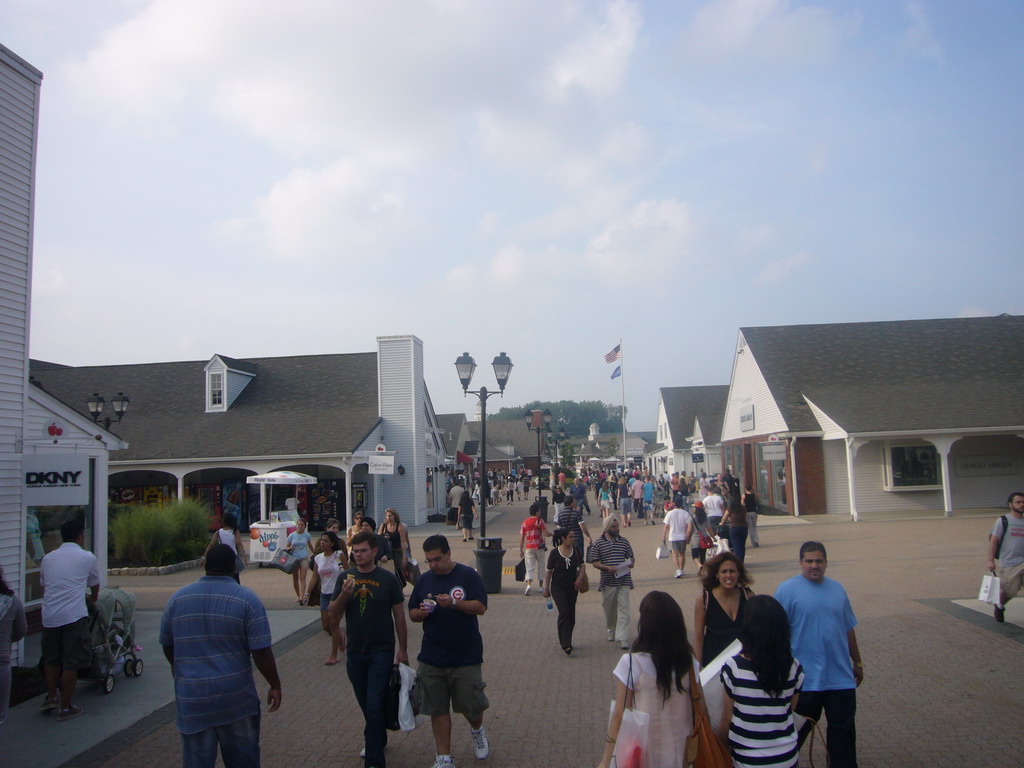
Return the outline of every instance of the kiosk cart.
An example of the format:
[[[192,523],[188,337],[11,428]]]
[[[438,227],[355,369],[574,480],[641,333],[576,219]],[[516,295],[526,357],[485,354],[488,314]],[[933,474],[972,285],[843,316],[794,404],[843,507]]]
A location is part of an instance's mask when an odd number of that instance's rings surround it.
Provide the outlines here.
[[[247,483],[260,486],[260,521],[250,525],[250,562],[256,563],[261,567],[272,560],[279,549],[286,545],[288,535],[296,529],[295,517],[291,510],[267,513],[266,485],[282,484],[297,485],[311,485],[317,483],[317,478],[301,473],[290,471],[277,471],[247,478]]]

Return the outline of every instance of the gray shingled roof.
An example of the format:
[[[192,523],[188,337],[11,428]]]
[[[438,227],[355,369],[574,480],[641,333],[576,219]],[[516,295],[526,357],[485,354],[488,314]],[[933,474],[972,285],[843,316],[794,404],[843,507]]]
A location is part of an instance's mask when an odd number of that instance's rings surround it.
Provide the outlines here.
[[[791,431],[817,431],[820,427],[803,398],[803,394],[848,432],[910,431],[924,429],[959,429],[1024,425],[1024,378],[1020,374],[1020,362],[1024,355],[1024,317],[1005,315],[996,317],[741,328],[742,335]]]
[[[537,436],[536,432],[527,428],[524,420],[520,418],[505,420],[497,420],[488,418],[487,423],[487,441],[489,446],[508,445],[514,445],[516,453],[519,457],[537,457]],[[480,421],[468,421],[469,434],[476,439],[480,439]],[[542,447],[546,444],[542,435]]]
[[[699,418],[705,444],[715,444],[720,442],[722,425],[727,404],[729,389],[729,385],[713,385],[709,386],[663,387],[660,391],[673,444],[678,449],[686,447],[685,440],[693,434],[695,420]]]
[[[461,446],[457,445],[462,426],[467,420],[464,413],[455,413],[453,414],[439,414],[436,416],[439,428],[445,432],[443,437],[448,453],[454,455],[455,450],[461,450]]]
[[[41,387],[89,417],[86,401],[95,391],[108,399],[121,390],[132,400],[123,422],[111,424],[111,431],[128,441],[129,449],[117,452],[116,461],[284,455],[347,452],[355,450],[378,421],[377,353],[361,353],[238,360],[258,372],[225,413],[205,413],[205,361],[65,368],[31,364],[31,374]]]

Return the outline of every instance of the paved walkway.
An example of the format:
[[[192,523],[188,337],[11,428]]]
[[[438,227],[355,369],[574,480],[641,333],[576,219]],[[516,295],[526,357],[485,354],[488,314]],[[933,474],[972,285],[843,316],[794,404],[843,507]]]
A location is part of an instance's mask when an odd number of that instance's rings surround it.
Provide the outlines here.
[[[798,545],[809,538],[823,541],[829,549],[829,575],[846,585],[859,620],[858,635],[867,678],[859,693],[858,737],[862,768],[1024,765],[1024,747],[1011,733],[1024,716],[1024,599],[1009,603],[1006,624],[996,624],[987,608],[974,601],[984,567],[984,541],[997,511],[979,516],[851,523],[839,518],[761,518],[761,547],[747,550],[756,592],[768,593],[797,570]],[[480,621],[485,643],[485,674],[492,706],[486,717],[493,755],[480,766],[595,765],[602,749],[615,664],[621,652],[604,638],[603,618],[596,590],[581,598],[572,658],[558,648],[553,619],[539,596],[524,597],[512,578],[505,576],[503,593],[491,596],[489,611]],[[87,714],[60,725],[36,713],[37,701],[15,708],[13,720],[0,733],[0,764],[169,768],[181,765],[170,696],[153,694],[142,704],[132,698],[132,688],[170,690],[158,647],[147,642],[144,653],[148,666],[142,679],[119,679],[113,694],[105,697],[82,684],[79,698]],[[329,640],[312,622],[304,629],[282,630],[276,653],[285,691],[282,709],[263,718],[263,764],[357,768],[362,724],[343,666],[323,667]],[[699,586],[690,569],[683,580],[673,580],[671,564],[653,559],[661,528],[635,525],[625,531],[639,557],[633,603],[634,623],[641,596],[650,589],[665,589],[679,600],[690,624]],[[260,593],[272,615],[292,617],[292,627],[316,620],[314,609],[294,609],[288,578],[274,570],[248,569],[242,581]],[[146,621],[154,622],[169,593],[200,575],[195,571],[164,577],[121,577],[119,585],[137,594]],[[409,734],[393,734],[387,751],[390,766],[429,766],[433,759],[433,743],[428,724]],[[490,509],[488,534],[503,537],[506,548],[515,550],[526,503]],[[452,527],[426,526],[412,532],[414,553],[427,532],[448,531],[456,560],[473,565],[472,549]],[[457,721],[453,739],[454,756],[463,767],[475,764],[465,725]],[[411,656],[418,650],[421,628],[410,626]],[[109,734],[100,726],[117,712],[118,726]],[[31,750],[17,757],[8,749],[25,741]]]

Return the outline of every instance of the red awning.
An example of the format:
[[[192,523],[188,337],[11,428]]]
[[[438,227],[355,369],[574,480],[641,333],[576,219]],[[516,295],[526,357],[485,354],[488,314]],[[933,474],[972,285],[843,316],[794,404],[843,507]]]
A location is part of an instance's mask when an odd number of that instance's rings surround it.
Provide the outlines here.
[[[465,464],[472,464],[473,460],[471,457],[460,451],[457,451],[456,455],[456,459],[458,463]]]

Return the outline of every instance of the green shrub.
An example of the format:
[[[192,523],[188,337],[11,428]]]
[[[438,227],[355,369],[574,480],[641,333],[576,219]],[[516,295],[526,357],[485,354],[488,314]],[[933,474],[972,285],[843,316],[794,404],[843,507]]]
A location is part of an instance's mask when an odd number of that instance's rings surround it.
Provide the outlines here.
[[[192,500],[173,502],[167,505],[141,506],[118,505],[109,523],[110,539],[114,557],[120,561],[159,566],[196,558],[204,551],[209,539],[210,512],[206,507]]]

